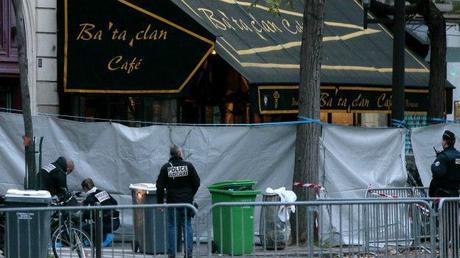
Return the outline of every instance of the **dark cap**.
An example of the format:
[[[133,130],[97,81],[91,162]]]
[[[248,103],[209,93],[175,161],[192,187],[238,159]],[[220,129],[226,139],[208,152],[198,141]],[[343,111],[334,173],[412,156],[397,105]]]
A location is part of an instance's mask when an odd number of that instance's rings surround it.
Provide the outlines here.
[[[448,130],[445,130],[442,137],[444,141],[445,140],[455,141],[455,134],[452,132]]]

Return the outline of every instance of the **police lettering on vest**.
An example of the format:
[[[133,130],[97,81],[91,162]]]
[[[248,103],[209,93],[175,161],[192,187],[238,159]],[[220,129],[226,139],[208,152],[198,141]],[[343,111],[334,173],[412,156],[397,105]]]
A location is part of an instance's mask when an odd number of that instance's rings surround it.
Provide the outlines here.
[[[51,164],[49,164],[41,168],[48,173],[49,173],[55,169],[56,169],[56,165],[55,167],[54,165],[50,163]]]
[[[187,177],[188,175],[188,167],[186,166],[172,166],[167,168],[168,173],[168,177],[173,179],[179,177]]]
[[[110,198],[109,194],[105,191],[102,191],[96,194],[95,195],[95,196],[99,203],[101,203],[105,201],[110,199]]]

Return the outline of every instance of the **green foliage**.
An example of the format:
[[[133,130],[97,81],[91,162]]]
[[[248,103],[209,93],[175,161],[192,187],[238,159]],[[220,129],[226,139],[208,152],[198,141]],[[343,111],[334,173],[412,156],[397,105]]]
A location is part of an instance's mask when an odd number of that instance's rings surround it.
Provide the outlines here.
[[[278,15],[279,12],[281,0],[267,0],[267,3],[269,7],[270,11],[270,12],[275,13],[277,13]]]
[[[455,3],[453,0],[452,5],[453,3],[454,13],[459,14],[460,14],[460,3],[459,1],[455,1]]]
[[[293,3],[293,0],[263,0],[264,4],[268,7],[270,12],[274,14],[279,15],[280,14],[279,9],[281,8],[281,4],[284,3],[286,3],[292,7]],[[254,0],[252,6],[257,6],[259,3],[260,5],[261,0]]]

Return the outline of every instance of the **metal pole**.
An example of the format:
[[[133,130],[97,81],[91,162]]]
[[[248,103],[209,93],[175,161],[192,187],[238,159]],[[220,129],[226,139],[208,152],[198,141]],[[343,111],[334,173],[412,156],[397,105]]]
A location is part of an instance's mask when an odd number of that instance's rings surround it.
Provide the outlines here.
[[[369,24],[368,18],[368,14],[370,2],[370,0],[366,1],[367,0],[363,0],[363,29],[365,29],[365,31],[368,27],[368,22]]]
[[[40,137],[40,139],[38,149],[38,155],[39,153],[38,162],[38,167],[35,172],[36,184],[36,190],[38,190],[42,189],[43,185],[42,179],[40,174],[38,173],[40,170],[42,166],[42,146],[44,138],[45,137]]]
[[[100,209],[96,210],[95,227],[95,244],[94,242],[95,248],[96,258],[101,258],[102,256],[102,240],[103,236],[102,236],[103,210],[98,210]]]
[[[35,142],[36,140],[34,136],[33,138],[30,142],[29,145],[25,146],[25,172],[24,185],[24,189],[35,189],[36,185],[36,178],[35,173],[36,175],[35,148],[36,144]],[[29,156],[33,156],[34,158],[32,159],[26,158]]]
[[[394,34],[393,57],[393,71],[392,80],[393,84],[392,91],[392,112],[391,116],[393,120],[404,121],[405,95],[404,91],[405,85],[405,66],[404,62],[405,54],[405,0],[395,0],[394,9],[395,9],[393,29]]]

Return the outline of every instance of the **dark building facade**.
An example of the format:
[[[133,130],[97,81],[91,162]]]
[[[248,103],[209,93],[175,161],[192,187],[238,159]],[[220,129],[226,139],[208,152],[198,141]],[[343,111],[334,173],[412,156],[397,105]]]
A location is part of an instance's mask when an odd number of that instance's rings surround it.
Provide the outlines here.
[[[20,109],[21,107],[20,99],[19,74],[17,49],[16,34],[16,27],[14,11],[10,0],[0,0],[0,75],[0,108],[9,109]]]
[[[296,120],[298,105],[297,99],[299,80],[303,0],[293,1],[292,5],[281,6],[279,14],[273,14],[262,0],[254,7],[251,1],[195,0],[144,1],[136,0],[108,0],[101,3],[88,0],[72,1],[58,1],[58,81],[61,114],[83,117],[87,120],[99,118],[118,120],[191,123],[247,123]],[[385,27],[373,23],[366,31],[362,27],[362,9],[358,2],[351,0],[328,0],[326,4],[322,59],[321,86],[321,117],[323,121],[352,125],[386,126],[391,109],[392,59],[392,36]],[[428,108],[428,91],[429,73],[428,64],[407,49],[406,54],[406,114],[424,117]],[[452,88],[447,88],[448,99],[452,94]],[[451,107],[446,107],[446,113],[450,113]]]

